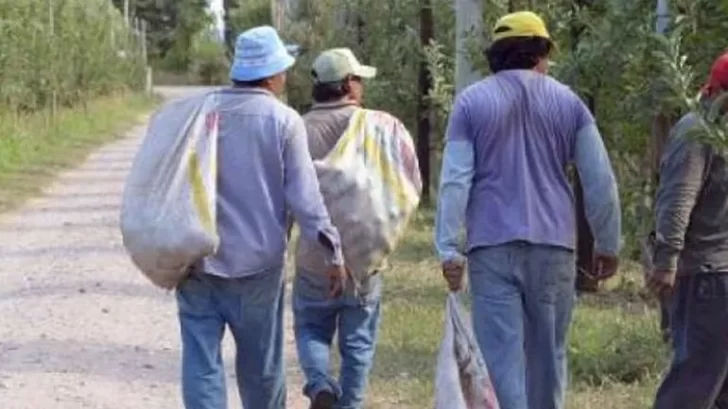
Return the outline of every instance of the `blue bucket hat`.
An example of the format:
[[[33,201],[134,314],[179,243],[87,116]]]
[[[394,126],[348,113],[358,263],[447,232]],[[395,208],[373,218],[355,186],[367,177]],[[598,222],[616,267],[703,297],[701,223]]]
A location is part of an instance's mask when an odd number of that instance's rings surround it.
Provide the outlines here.
[[[231,81],[254,81],[270,77],[286,71],[293,66],[298,47],[294,45],[288,46],[284,45],[276,30],[270,26],[260,26],[248,30],[240,34],[236,41],[234,58],[230,73]]]

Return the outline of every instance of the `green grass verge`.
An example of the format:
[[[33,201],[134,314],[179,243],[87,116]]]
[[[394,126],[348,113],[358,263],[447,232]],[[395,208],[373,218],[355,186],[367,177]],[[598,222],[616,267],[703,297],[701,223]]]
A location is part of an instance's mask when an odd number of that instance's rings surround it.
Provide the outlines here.
[[[566,403],[569,409],[599,408],[640,409],[649,408],[660,375],[669,360],[669,351],[660,338],[656,313],[653,306],[644,299],[636,270],[627,268],[620,278],[614,279],[602,295],[581,297],[576,309],[570,336],[569,356],[570,362],[570,385]],[[368,408],[385,409],[393,408],[410,409],[432,407],[433,383],[437,349],[442,331],[442,321],[446,296],[445,286],[431,250],[432,222],[430,217],[420,216],[411,229],[393,261],[393,268],[386,274],[382,325],[368,399]]]
[[[75,166],[87,156],[95,147],[120,137],[129,126],[140,119],[140,115],[150,111],[160,100],[133,94],[126,94],[100,98],[89,102],[85,108],[65,109],[58,111],[52,119],[48,111],[18,116],[0,112],[0,211],[7,210],[20,204],[23,200],[40,192],[44,185],[49,182],[58,170]]]

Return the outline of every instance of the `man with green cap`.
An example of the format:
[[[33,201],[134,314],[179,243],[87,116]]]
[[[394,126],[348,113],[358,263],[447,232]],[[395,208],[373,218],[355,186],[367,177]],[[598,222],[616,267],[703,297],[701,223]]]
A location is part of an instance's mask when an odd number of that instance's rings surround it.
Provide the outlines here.
[[[316,244],[304,236],[299,242],[296,252],[296,275],[294,283],[293,303],[295,323],[294,327],[299,358],[306,380],[304,392],[311,400],[311,409],[358,409],[362,407],[369,371],[373,362],[380,311],[381,277],[379,270],[371,272],[367,279],[363,280],[355,293],[351,278],[347,282],[344,294],[338,299],[327,298],[326,256]],[[315,60],[312,68],[314,105],[304,116],[308,137],[309,152],[314,160],[323,159],[336,144],[349,125],[350,116],[363,104],[363,80],[375,77],[376,68],[361,64],[348,48],[335,48],[323,52]],[[330,362],[329,357],[333,338],[337,331],[341,363],[340,377],[338,381],[329,375]]]
[[[284,409],[286,402],[285,374],[283,356],[284,261],[287,244],[286,227],[287,210],[291,210],[305,238],[318,250],[326,264],[321,273],[327,296],[336,296],[340,292],[345,274],[339,234],[332,224],[319,189],[316,173],[308,151],[306,130],[301,116],[278,99],[286,84],[286,72],[295,61],[273,27],[263,26],[248,30],[238,37],[230,76],[234,86],[218,92],[219,137],[217,215],[216,226],[221,241],[217,252],[194,266],[188,279],[180,284],[177,291],[182,342],[182,383],[184,406],[189,409],[222,409],[227,407],[226,377],[222,357],[221,342],[227,326],[236,343],[235,373],[243,407],[251,409]]]

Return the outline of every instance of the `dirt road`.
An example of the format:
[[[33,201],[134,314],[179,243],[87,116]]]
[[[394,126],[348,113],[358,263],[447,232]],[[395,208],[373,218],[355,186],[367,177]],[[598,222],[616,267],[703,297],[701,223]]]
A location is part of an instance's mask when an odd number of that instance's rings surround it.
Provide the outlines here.
[[[177,409],[182,407],[179,388],[180,346],[174,297],[151,286],[130,263],[122,246],[118,227],[119,207],[124,180],[144,131],[144,126],[136,126],[124,139],[100,149],[76,169],[64,173],[39,197],[17,211],[0,216],[0,409]],[[302,409],[308,407],[300,395],[301,386],[292,343],[290,309],[287,321],[288,390],[290,409]],[[230,408],[241,408],[234,381],[231,339],[226,336],[225,357],[228,364],[228,389]],[[170,98],[197,92],[199,88],[160,88],[159,92]]]

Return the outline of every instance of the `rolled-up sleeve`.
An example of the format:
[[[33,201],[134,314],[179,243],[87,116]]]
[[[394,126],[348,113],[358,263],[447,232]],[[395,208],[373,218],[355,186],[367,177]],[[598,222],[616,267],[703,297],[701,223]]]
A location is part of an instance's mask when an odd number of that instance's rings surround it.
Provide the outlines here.
[[[303,121],[300,117],[296,117],[289,125],[284,150],[284,182],[286,199],[289,207],[301,230],[301,234],[313,242],[317,242],[332,252],[331,263],[335,265],[343,265],[344,263],[338,230],[332,224],[322,196],[319,189],[319,185],[315,169],[309,153],[306,130]]]
[[[706,146],[677,135],[670,140],[663,155],[660,170],[660,181],[657,192],[656,201],[656,236],[654,260],[654,269],[664,271],[676,271],[680,252],[684,249],[685,236],[691,214],[702,186],[709,152]]]
[[[594,123],[589,123],[581,128],[577,133],[575,147],[575,165],[579,174],[584,193],[585,213],[595,239],[595,251],[600,254],[616,256],[620,252],[621,242],[621,213],[619,195],[615,176],[605,147],[597,127]]]
[[[435,223],[435,247],[439,258],[442,262],[454,259],[461,254],[461,235],[474,174],[474,148],[472,143],[466,107],[462,97],[459,97],[456,101],[449,119],[440,175],[437,211]]]

